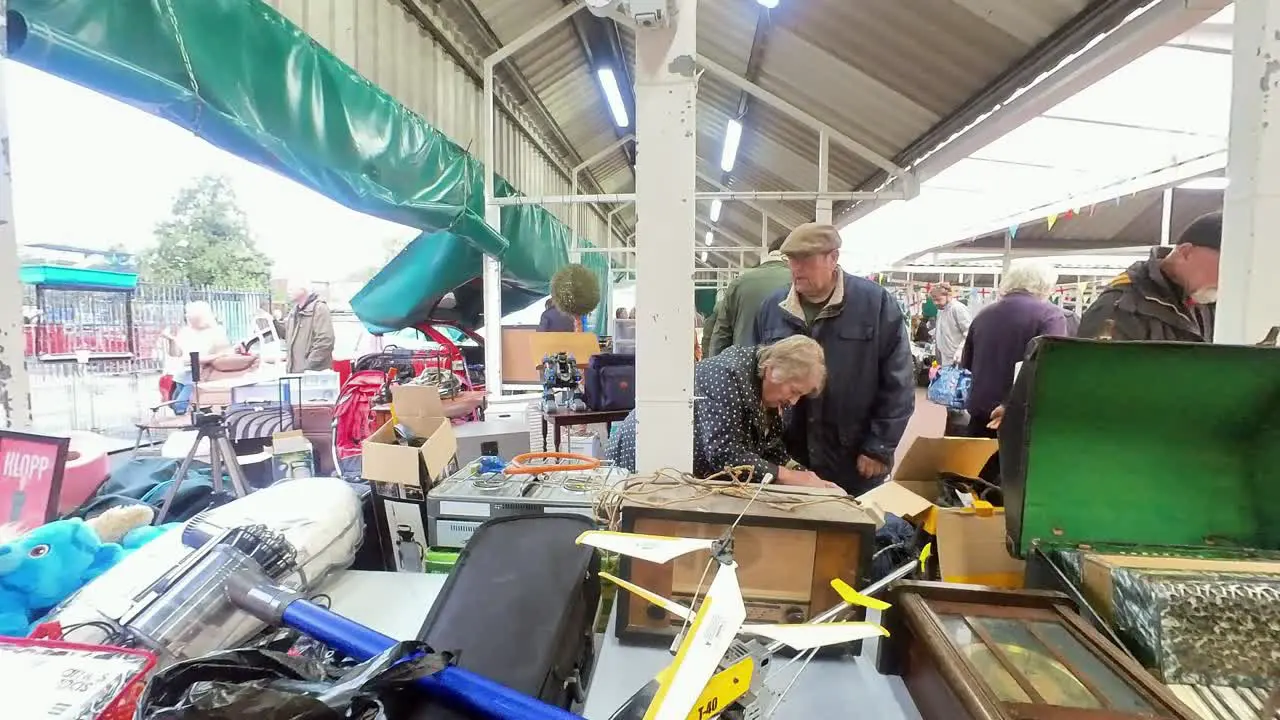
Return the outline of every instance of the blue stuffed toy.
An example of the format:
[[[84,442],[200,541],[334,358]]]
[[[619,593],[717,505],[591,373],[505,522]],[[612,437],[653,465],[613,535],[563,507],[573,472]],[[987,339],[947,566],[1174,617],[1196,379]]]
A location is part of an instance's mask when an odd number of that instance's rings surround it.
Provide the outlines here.
[[[150,507],[139,505],[113,509],[90,521],[75,519],[58,520],[35,528],[23,535],[0,545],[0,636],[26,636],[37,621],[68,597],[118,563],[125,555],[166,531],[173,525],[152,528],[149,524],[155,512]]]

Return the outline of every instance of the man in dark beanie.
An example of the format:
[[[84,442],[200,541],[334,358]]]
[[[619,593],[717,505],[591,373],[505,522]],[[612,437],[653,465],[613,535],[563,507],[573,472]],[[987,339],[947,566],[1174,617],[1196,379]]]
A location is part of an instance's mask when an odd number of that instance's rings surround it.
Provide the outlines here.
[[[1177,246],[1154,248],[1149,259],[1136,263],[1112,281],[1094,301],[1083,315],[1078,332],[1078,337],[1134,341],[1212,342],[1222,230],[1222,213],[1214,212],[1200,217],[1193,221],[1179,237]]]

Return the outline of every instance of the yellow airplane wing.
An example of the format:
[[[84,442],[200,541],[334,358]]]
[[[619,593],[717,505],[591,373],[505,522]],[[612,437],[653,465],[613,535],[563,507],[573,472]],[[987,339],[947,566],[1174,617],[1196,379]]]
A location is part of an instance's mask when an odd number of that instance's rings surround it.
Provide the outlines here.
[[[599,576],[638,596],[654,605],[662,608],[673,615],[687,621],[692,621],[694,614],[690,609],[681,604],[663,597],[653,592],[617,577],[609,573],[601,571]]]
[[[843,580],[837,578],[832,580],[830,584],[845,603],[882,611],[890,608],[890,603],[859,593]]]
[[[660,564],[695,551],[712,549],[715,541],[710,539],[680,538],[641,534],[606,531],[585,531],[576,540],[577,545],[585,545]]]
[[[800,651],[888,635],[888,631],[878,624],[865,622],[834,622],[830,623],[812,623],[769,625],[743,624],[741,632],[766,638],[782,643]]]

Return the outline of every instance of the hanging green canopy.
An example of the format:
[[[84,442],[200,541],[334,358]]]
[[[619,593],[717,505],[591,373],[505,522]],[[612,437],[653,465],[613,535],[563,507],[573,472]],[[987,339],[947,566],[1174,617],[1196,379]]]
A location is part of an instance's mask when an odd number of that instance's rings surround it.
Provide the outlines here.
[[[715,307],[717,299],[717,290],[713,288],[700,288],[695,290],[695,310],[705,318],[710,316]]]
[[[89,88],[181,126],[218,147],[277,172],[355,210],[424,231],[374,282],[399,288],[399,292],[363,291],[352,309],[376,333],[424,322],[441,297],[480,276],[484,252],[504,259],[504,312],[516,311],[544,293],[553,273],[567,261],[569,229],[541,206],[504,206],[497,230],[483,222],[483,165],[458,145],[323,48],[299,28],[258,0],[9,0],[9,51],[14,59]],[[519,194],[507,181],[497,177],[495,193],[501,198]],[[604,258],[591,253],[584,262],[604,278]],[[479,322],[479,310],[456,319],[473,325]]]

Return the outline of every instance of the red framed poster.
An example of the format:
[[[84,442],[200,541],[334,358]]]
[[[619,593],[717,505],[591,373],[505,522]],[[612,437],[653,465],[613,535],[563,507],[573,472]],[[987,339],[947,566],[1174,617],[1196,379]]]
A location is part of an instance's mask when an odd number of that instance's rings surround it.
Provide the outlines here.
[[[69,438],[47,436],[0,430],[0,524],[14,524],[25,531],[56,519],[61,486],[70,442]]]

